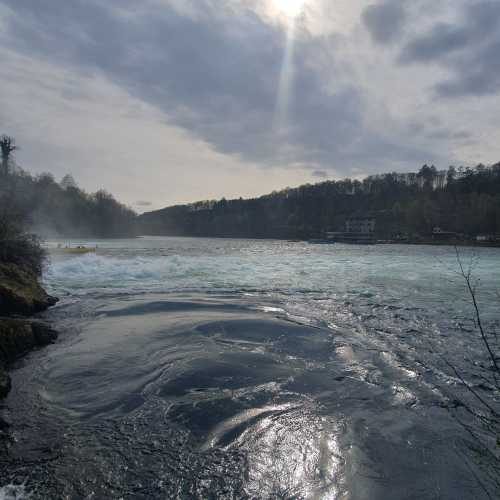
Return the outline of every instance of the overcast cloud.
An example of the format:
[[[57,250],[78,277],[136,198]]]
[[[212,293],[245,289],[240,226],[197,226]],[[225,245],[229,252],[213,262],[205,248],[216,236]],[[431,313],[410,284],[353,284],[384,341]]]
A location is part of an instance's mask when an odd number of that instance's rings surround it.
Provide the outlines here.
[[[1,73],[0,116],[2,131],[16,136],[23,149],[17,157],[20,164],[33,171],[53,171],[57,177],[71,172],[86,189],[94,190],[104,186],[139,210],[173,203],[213,197],[250,196],[299,183],[392,170],[414,170],[427,161],[443,168],[452,163],[494,162],[500,160],[500,146],[495,138],[500,120],[496,110],[500,102],[500,2],[489,0],[382,0],[309,0],[291,32],[291,20],[278,11],[273,0],[147,0],[140,2],[128,0],[0,0]]]

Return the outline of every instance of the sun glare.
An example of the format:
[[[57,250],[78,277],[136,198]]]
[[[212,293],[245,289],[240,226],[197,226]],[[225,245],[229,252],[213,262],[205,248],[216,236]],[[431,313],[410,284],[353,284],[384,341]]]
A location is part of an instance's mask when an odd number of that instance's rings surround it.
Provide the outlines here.
[[[274,0],[274,3],[277,9],[282,13],[291,18],[296,18],[302,11],[306,0]]]

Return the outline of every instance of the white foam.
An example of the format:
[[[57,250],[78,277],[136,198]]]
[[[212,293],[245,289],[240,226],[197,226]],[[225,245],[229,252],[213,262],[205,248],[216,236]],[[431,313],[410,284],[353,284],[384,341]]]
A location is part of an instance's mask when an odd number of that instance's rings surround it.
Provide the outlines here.
[[[58,291],[63,288],[72,292],[99,288],[140,289],[155,289],[161,287],[168,289],[171,285],[189,271],[185,266],[178,262],[179,258],[175,256],[167,257],[149,257],[117,258],[89,254],[82,256],[53,262],[44,276],[44,280],[49,288]]]
[[[53,261],[44,276],[45,285],[55,294],[67,292],[75,294],[102,288],[138,291],[164,291],[188,289],[253,289],[265,290],[279,288],[307,287],[311,280],[298,276],[294,270],[283,264],[278,256],[269,256],[264,259],[259,256],[248,256],[244,258],[236,256],[185,256],[181,255],[159,256],[137,256],[126,258],[121,258],[91,254]]]
[[[0,500],[23,500],[31,498],[31,494],[27,492],[24,485],[16,485],[11,484],[0,487]]]
[[[274,313],[284,313],[285,311],[284,309],[277,307],[264,306],[260,308],[263,312]]]

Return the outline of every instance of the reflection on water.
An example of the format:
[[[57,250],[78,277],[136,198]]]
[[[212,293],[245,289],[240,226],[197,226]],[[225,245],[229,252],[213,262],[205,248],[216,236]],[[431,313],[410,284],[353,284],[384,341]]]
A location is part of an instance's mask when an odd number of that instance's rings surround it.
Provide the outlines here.
[[[478,366],[463,359],[464,347],[479,360],[470,337],[460,334],[452,344],[445,340],[459,332],[453,325],[462,312],[452,303],[452,319],[436,309],[432,292],[425,293],[426,271],[412,265],[411,281],[417,289],[406,289],[403,278],[380,267],[385,254],[363,249],[348,262],[346,250],[315,249],[308,255],[322,272],[299,273],[306,264],[301,243],[297,249],[275,242],[219,243],[220,257],[211,249],[187,249],[182,256],[162,250],[153,255],[155,246],[147,241],[149,257],[130,255],[130,249],[107,249],[111,255],[56,262],[48,275],[54,289],[71,293],[49,315],[63,333],[56,345],[27,357],[15,370],[13,392],[6,402],[5,417],[12,422],[12,437],[0,459],[0,496],[22,484],[33,498],[269,498],[385,500],[412,498],[474,499],[487,498],[477,479],[483,472],[472,461],[468,442],[454,416],[453,399],[460,387],[428,346],[447,345],[447,355],[472,379]],[[365,272],[345,284],[346,267],[352,270],[356,265]],[[285,258],[274,255],[277,247],[292,253]],[[381,285],[384,272],[388,293]],[[246,257],[259,256],[251,265]],[[247,280],[239,290],[237,279]]]
[[[244,449],[248,452],[248,481],[245,488],[247,493],[252,496],[287,498],[318,498],[333,499],[337,498],[342,484],[342,457],[336,438],[338,430],[325,419],[312,414],[300,408],[274,410],[263,418],[245,435],[241,437]]]

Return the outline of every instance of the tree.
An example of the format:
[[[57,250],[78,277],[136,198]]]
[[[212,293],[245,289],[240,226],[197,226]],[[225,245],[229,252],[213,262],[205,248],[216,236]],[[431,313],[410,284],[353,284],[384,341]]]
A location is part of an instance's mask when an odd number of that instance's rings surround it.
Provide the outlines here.
[[[60,183],[60,186],[65,190],[66,190],[70,188],[78,188],[77,184],[75,180],[71,174],[66,174],[62,179]]]
[[[38,275],[41,275],[42,270],[46,255],[35,236],[26,232],[27,218],[27,212],[17,188],[17,181],[23,179],[23,175],[15,175],[9,176],[9,165],[14,151],[18,149],[15,143],[15,139],[4,134],[0,138],[0,147],[2,160],[1,173],[5,180],[0,185],[0,262],[4,263],[21,265],[30,269]]]
[[[493,498],[491,493],[500,493],[500,408],[498,398],[500,391],[500,349],[499,340],[496,332],[488,332],[481,315],[477,294],[478,281],[474,279],[472,271],[472,264],[464,265],[462,257],[457,247],[455,247],[456,257],[458,268],[458,275],[464,280],[473,310],[473,322],[484,357],[484,362],[477,361],[477,366],[481,366],[481,385],[475,384],[468,381],[456,366],[443,356],[445,362],[469,394],[471,398],[458,397],[456,406],[462,408],[472,421],[478,424],[477,429],[456,414],[456,419],[473,439],[474,447],[479,463],[485,469],[490,485],[486,484],[476,477],[480,485],[489,498]],[[488,387],[488,392],[481,391],[481,387]]]
[[[7,176],[9,172],[9,165],[13,152],[19,149],[15,142],[14,138],[4,134],[0,138],[0,145],[2,161],[2,166],[1,170],[3,176]]]
[[[437,174],[437,169],[433,164],[430,168],[428,165],[424,165],[420,170],[417,175],[417,177],[421,178],[423,183],[423,187],[428,190],[432,190],[434,186],[434,181]]]

